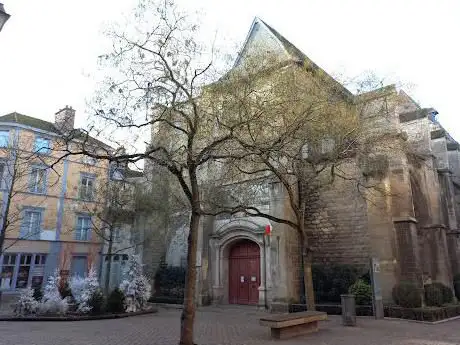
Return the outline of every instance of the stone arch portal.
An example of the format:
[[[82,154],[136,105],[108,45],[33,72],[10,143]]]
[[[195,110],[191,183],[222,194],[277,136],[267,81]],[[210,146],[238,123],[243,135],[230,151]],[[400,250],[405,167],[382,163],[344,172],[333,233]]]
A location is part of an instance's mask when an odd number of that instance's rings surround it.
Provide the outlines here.
[[[217,224],[216,230],[210,241],[212,286],[213,300],[214,304],[227,304],[234,303],[251,304],[256,304],[263,307],[267,306],[267,300],[268,292],[272,285],[270,269],[269,241],[264,238],[264,228],[269,222],[264,219],[255,220],[246,218],[239,218],[225,221],[221,224]],[[259,249],[258,262],[260,266],[259,271],[260,275],[258,285],[258,302],[255,303],[252,298],[250,303],[244,303],[245,299],[229,301],[231,278],[230,280],[231,250],[240,243],[256,243]],[[254,279],[254,274],[242,274],[238,276],[233,272],[237,280],[243,275],[245,279]]]

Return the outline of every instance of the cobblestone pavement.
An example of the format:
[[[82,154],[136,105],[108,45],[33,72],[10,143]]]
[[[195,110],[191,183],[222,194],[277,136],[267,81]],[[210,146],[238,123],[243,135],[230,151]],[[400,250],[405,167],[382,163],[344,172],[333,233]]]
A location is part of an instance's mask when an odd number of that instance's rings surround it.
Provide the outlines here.
[[[460,344],[460,320],[434,325],[427,325],[404,321],[382,320],[378,321],[367,318],[358,318],[358,326],[353,328],[341,326],[339,317],[330,316],[328,321],[321,323],[319,332],[303,337],[282,341],[272,341],[269,336],[269,330],[258,325],[258,318],[262,313],[252,309],[231,309],[205,308],[197,313],[195,340],[200,345],[254,345],[271,344],[294,345],[298,344],[319,345],[445,345]],[[160,309],[157,314],[110,320],[70,322],[0,322],[0,344],[17,345],[74,345],[78,344],[93,345],[164,345],[178,344],[179,323],[180,311]]]

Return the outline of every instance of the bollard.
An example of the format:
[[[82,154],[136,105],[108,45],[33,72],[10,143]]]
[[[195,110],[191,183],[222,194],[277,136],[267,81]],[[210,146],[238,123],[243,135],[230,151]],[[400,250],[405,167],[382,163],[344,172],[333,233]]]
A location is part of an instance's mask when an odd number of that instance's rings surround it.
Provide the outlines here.
[[[346,294],[342,295],[341,294],[342,314],[342,324],[345,326],[356,326],[356,316],[355,297],[354,295]]]

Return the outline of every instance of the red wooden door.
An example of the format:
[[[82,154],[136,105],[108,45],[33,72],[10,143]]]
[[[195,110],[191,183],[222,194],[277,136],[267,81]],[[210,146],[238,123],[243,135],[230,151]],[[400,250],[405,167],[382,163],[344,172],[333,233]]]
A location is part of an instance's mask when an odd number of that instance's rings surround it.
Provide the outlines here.
[[[244,240],[235,244],[230,250],[229,257],[229,304],[258,304],[259,294],[258,289],[260,285],[260,247],[254,242],[248,240]]]

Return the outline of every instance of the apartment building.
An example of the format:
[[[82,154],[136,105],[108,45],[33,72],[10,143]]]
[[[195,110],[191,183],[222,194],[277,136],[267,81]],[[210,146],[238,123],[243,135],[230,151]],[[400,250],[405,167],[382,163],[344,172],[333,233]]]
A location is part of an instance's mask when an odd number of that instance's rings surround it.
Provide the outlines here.
[[[95,149],[112,150],[110,147],[74,128],[75,110],[67,106],[57,112],[53,123],[17,113],[0,116],[0,178],[1,222],[4,239],[3,244],[0,248],[0,288],[5,293],[14,292],[21,288],[40,286],[54,270],[58,269],[63,277],[76,274],[85,275],[90,267],[94,265],[99,270],[101,264],[102,240],[92,230],[101,222],[93,216],[105,205],[97,200],[96,193],[97,186],[106,185],[111,175],[108,161],[98,161],[90,157],[74,155],[65,156],[65,148],[69,143],[62,139],[69,133],[73,133],[70,145],[78,145],[83,140]]]

